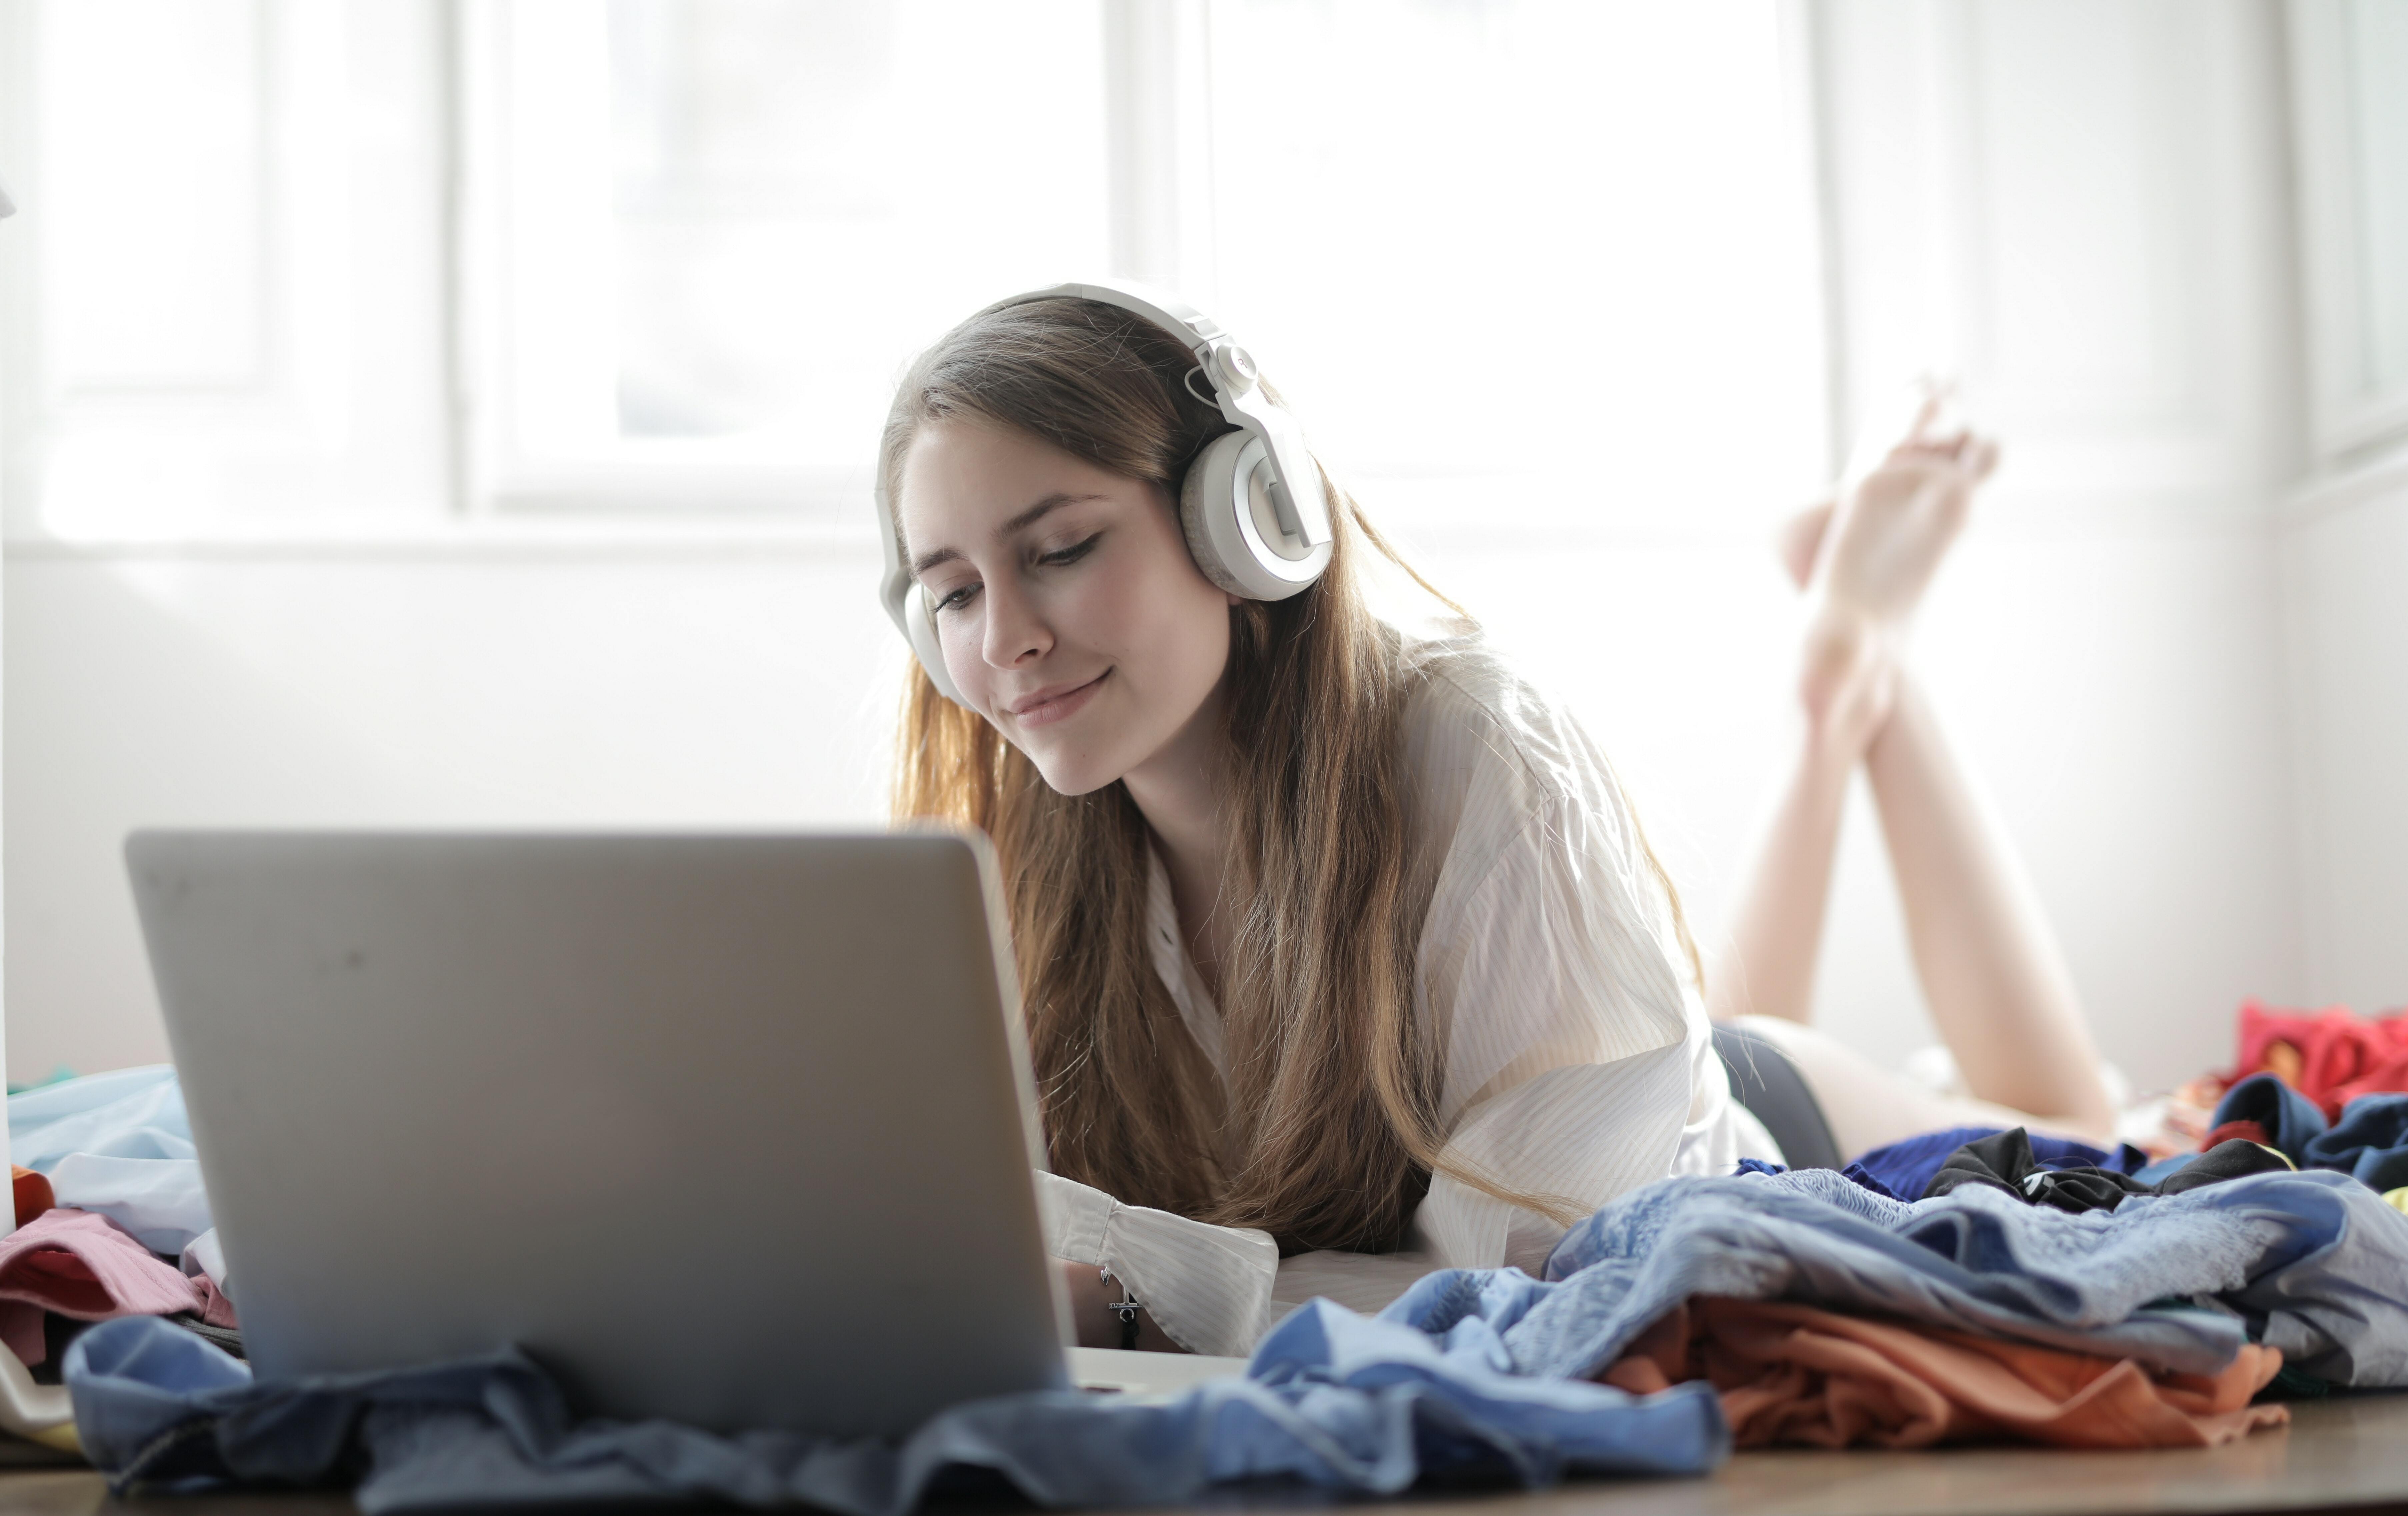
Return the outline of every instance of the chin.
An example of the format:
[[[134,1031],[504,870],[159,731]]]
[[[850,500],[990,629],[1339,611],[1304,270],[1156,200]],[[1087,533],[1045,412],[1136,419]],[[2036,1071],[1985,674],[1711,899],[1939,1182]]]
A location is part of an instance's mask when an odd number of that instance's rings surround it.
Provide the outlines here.
[[[1122,768],[1080,758],[1049,759],[1031,753],[1029,757],[1049,787],[1064,796],[1082,795],[1108,786],[1121,777]]]

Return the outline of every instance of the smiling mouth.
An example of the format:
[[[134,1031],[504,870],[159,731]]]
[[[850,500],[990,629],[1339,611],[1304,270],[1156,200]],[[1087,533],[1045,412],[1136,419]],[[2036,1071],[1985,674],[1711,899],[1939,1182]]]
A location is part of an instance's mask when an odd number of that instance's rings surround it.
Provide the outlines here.
[[[1012,712],[1016,723],[1024,727],[1041,726],[1068,719],[1085,705],[1100,688],[1112,671],[1108,669],[1092,680]]]

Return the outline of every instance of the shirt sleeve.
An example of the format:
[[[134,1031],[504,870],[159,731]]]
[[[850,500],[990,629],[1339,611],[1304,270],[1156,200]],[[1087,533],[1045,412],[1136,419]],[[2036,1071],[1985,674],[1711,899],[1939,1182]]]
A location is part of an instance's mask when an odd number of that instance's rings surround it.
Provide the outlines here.
[[[1720,1110],[1697,1085],[1698,1054],[1711,1038],[1701,1006],[1676,955],[1668,898],[1649,865],[1627,808],[1598,760],[1577,787],[1541,794],[1473,883],[1451,890],[1442,879],[1422,946],[1419,991],[1425,1023],[1443,1036],[1447,1060],[1438,1112],[1449,1156],[1503,1187],[1584,1213],[1671,1172],[1687,1126]],[[1416,1217],[1416,1240],[1437,1266],[1537,1268],[1563,1230],[1542,1213],[1497,1199],[1476,1186],[1439,1173]]]
[[[1039,1170],[1036,1177],[1048,1251],[1057,1258],[1109,1268],[1146,1308],[1156,1324],[1180,1346],[1197,1353],[1234,1356],[1250,1355],[1255,1341],[1271,1323],[1273,1287],[1281,1267],[1277,1246],[1268,1232],[1211,1225],[1157,1209],[1124,1205],[1100,1190]]]

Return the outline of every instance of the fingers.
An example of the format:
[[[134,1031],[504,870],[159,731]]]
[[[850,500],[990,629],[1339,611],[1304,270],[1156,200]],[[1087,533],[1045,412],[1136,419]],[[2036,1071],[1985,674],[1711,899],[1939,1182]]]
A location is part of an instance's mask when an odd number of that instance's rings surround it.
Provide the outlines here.
[[[1994,471],[2000,451],[1997,440],[1964,427],[1946,435],[1919,437],[1903,442],[1890,454],[1892,464],[1951,464],[1978,481]]]
[[[1908,447],[1926,442],[1938,424],[1948,395],[1937,382],[1928,378],[1922,381],[1923,395],[1904,436],[1898,446]]]

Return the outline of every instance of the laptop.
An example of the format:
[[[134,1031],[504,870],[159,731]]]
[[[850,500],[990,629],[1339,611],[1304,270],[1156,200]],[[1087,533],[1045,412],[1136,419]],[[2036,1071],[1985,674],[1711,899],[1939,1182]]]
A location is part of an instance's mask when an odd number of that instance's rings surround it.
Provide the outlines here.
[[[516,1344],[554,1374],[579,1412],[624,1419],[659,1417],[724,1432],[768,1426],[842,1436],[897,1436],[964,1399],[1086,1383],[1140,1392],[1173,1389],[1241,1361],[1067,1349],[1031,1179],[1043,1155],[993,857],[982,837],[938,832],[861,835],[485,835],[141,831],[125,845],[134,892],[251,1364],[265,1378],[420,1366]]]

